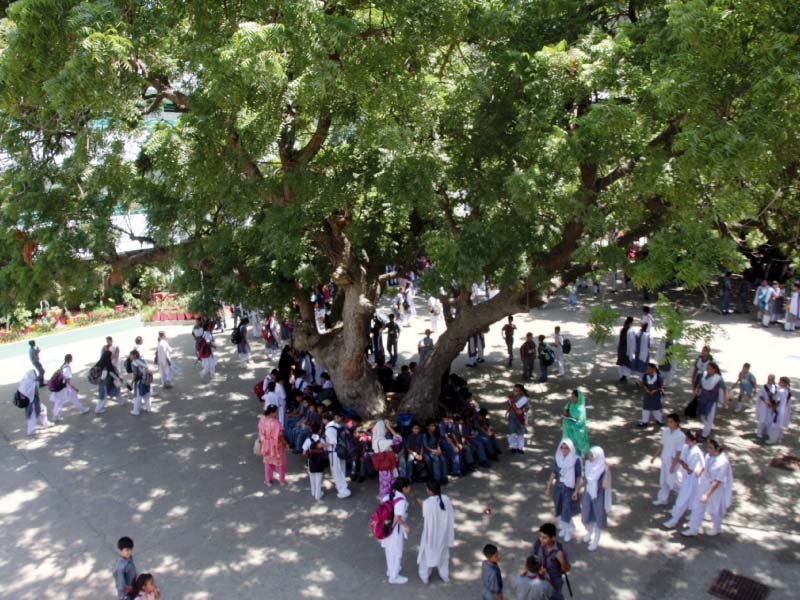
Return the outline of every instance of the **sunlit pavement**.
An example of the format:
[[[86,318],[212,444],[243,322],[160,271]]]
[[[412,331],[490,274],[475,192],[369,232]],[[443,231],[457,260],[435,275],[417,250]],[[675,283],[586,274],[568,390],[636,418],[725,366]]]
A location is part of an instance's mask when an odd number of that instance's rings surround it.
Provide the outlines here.
[[[736,480],[734,504],[718,537],[685,538],[661,527],[668,510],[650,505],[657,490],[658,464],[648,465],[658,435],[654,429],[636,430],[640,404],[634,385],[617,387],[614,343],[599,348],[587,338],[585,296],[577,313],[565,312],[562,303],[516,317],[518,345],[527,331],[550,336],[556,323],[573,343],[565,379],[530,385],[534,434],[524,456],[504,454],[499,465],[451,483],[446,489],[457,511],[457,546],[452,551],[451,582],[423,585],[416,576],[416,555],[421,527],[420,508],[413,502],[409,518],[412,529],[402,566],[408,585],[388,586],[382,550],[368,531],[369,515],[376,505],[377,479],[352,485],[353,497],[340,501],[330,492],[321,503],[313,502],[299,456],[289,457],[289,484],[283,488],[264,486],[262,461],[251,454],[258,406],[251,391],[256,375],[267,368],[262,345],[254,342],[256,361],[249,371],[240,367],[227,333],[219,336],[218,375],[209,383],[201,382],[191,351],[190,326],[166,328],[182,371],[173,390],[154,388],[153,413],[134,417],[127,408],[110,405],[105,415],[81,414],[66,406],[63,422],[26,439],[23,412],[10,403],[16,383],[28,366],[27,355],[0,361],[0,418],[4,459],[0,465],[0,596],[15,600],[113,598],[114,541],[123,534],[134,538],[137,570],[154,573],[164,599],[349,598],[378,594],[385,599],[476,599],[480,593],[480,549],[488,540],[500,545],[506,586],[521,569],[539,523],[552,517],[552,505],[543,492],[560,429],[559,410],[576,384],[586,391],[591,443],[603,446],[614,471],[615,504],[598,552],[590,553],[576,540],[567,545],[574,566],[570,577],[576,598],[619,599],[702,598],[721,568],[730,569],[775,587],[770,599],[796,598],[800,580],[799,474],[768,467],[770,457],[780,453],[799,454],[796,423],[781,446],[767,447],[756,442],[753,409],[741,414],[718,412],[716,431],[728,445]],[[703,314],[697,316],[724,325],[712,345],[727,381],[733,382],[743,361],[750,361],[760,383],[769,372],[791,376],[800,390],[800,335],[759,328],[752,318]],[[461,357],[454,368],[469,380],[477,397],[493,410],[494,428],[504,436],[503,403],[510,384],[519,380],[519,360],[509,371],[498,322],[487,336],[487,362],[476,369],[465,369]],[[85,341],[56,347],[57,337],[38,341],[49,373],[67,351],[74,355],[81,402],[94,405],[97,390],[86,381],[87,368],[97,359],[103,340],[88,332]],[[427,325],[421,300],[413,327],[401,329],[399,365],[409,361]],[[689,399],[688,368],[682,367],[666,400],[667,409],[681,411]],[[158,327],[145,327],[114,335],[124,352],[132,347],[135,334],[145,335],[146,358],[153,356]],[[620,311],[638,318],[641,301],[626,295]],[[422,486],[414,485],[412,496],[423,497]]]

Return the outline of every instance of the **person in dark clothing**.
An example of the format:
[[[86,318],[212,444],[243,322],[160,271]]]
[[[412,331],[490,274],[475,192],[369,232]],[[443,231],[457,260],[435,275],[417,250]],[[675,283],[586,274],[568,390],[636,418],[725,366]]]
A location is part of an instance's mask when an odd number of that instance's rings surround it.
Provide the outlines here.
[[[408,366],[404,364],[401,368],[401,371],[393,385],[393,391],[400,393],[405,393],[409,390],[411,382],[411,374]]]
[[[394,374],[392,368],[382,360],[378,360],[375,367],[374,367],[376,375],[383,389],[384,393],[389,393],[392,389]]]

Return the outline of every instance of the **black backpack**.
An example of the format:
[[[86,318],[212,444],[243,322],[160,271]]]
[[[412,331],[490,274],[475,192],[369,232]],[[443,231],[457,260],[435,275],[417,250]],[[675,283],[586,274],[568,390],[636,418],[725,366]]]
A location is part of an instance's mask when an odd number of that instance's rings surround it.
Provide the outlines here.
[[[543,354],[544,358],[544,362],[546,366],[551,366],[555,361],[555,355],[553,350],[548,345],[544,349]]]
[[[353,457],[357,449],[356,444],[351,432],[346,428],[339,428],[337,434],[337,442],[335,447],[335,451],[338,458],[342,460],[348,460]]]
[[[321,441],[313,441],[308,451],[307,461],[308,467],[310,473],[320,473],[324,471],[327,466],[328,461],[327,458],[327,452],[322,448]]]
[[[564,354],[569,354],[571,351],[571,343],[569,339],[564,339],[562,343],[562,350]]]
[[[14,393],[13,401],[14,405],[20,408],[24,409],[28,407],[31,402],[29,398],[23,394],[18,390]]]
[[[242,338],[242,334],[241,333],[240,328],[237,327],[232,333],[231,336],[231,343],[237,345],[241,342]]]
[[[131,374],[133,373],[132,362],[130,356],[129,356],[125,359],[124,364],[124,368],[126,373]]]
[[[103,369],[99,364],[95,364],[90,370],[87,378],[90,384],[95,385],[99,385],[101,382],[101,378]]]

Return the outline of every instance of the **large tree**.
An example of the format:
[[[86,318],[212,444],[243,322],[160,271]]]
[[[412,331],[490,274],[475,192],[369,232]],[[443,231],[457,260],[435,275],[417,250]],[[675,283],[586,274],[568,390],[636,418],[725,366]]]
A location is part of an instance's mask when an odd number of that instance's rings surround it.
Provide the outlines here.
[[[442,0],[399,1],[243,0],[226,2],[21,0],[10,4],[0,35],[0,113],[4,159],[0,199],[6,234],[0,277],[17,301],[42,298],[53,279],[68,280],[90,261],[115,265],[165,259],[181,267],[184,288],[273,307],[298,297],[301,310],[297,344],[313,351],[331,372],[344,401],[368,413],[380,413],[385,405],[364,353],[369,319],[382,293],[385,263],[410,267],[421,252],[433,261],[421,284],[429,292],[444,287],[456,314],[415,379],[405,405],[421,412],[432,411],[441,377],[470,334],[523,307],[538,304],[575,275],[625,265],[639,284],[654,287],[670,280],[697,287],[738,261],[736,250],[758,226],[793,251],[797,197],[800,8],[789,3],[745,1],[631,2]],[[114,241],[122,234],[109,219],[114,210],[145,210],[151,227],[145,238],[154,248],[129,256],[115,256]],[[331,277],[337,285],[337,325],[330,333],[317,334],[308,295],[312,285]],[[472,306],[469,286],[485,274],[503,290],[491,300]],[[632,267],[624,262],[625,245],[643,235],[649,237],[648,256]],[[151,121],[166,106],[182,115],[172,124]]]

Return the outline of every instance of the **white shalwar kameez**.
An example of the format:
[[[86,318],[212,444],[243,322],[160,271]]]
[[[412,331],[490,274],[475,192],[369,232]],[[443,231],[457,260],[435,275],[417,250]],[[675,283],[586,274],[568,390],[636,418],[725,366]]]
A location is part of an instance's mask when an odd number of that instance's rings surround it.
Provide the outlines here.
[[[164,387],[170,387],[175,376],[176,369],[172,363],[171,356],[171,348],[166,339],[161,339],[158,344],[156,353],[157,355],[157,362],[163,388]]]
[[[791,292],[790,300],[788,304],[784,326],[785,331],[795,331],[797,326],[798,319],[800,318],[800,293],[796,290]]]
[[[689,535],[696,535],[699,531],[706,512],[711,516],[713,525],[711,530],[706,531],[706,535],[717,535],[720,530],[722,521],[732,502],[733,484],[733,477],[731,465],[723,453],[716,456],[706,455],[705,460],[705,469],[699,481],[694,500],[688,530],[683,533]],[[714,489],[706,503],[701,502],[702,496],[708,492],[713,481],[718,481],[719,485]]]
[[[428,308],[430,316],[430,328],[432,333],[438,333],[438,323],[443,311],[443,306],[440,300],[434,296],[431,296],[428,301]]]
[[[684,444],[681,454],[681,459],[689,468],[689,473],[684,469],[681,487],[671,512],[671,519],[664,524],[668,527],[675,527],[688,509],[690,508],[694,500],[699,478],[705,466],[705,458],[700,448],[695,444],[692,445]],[[683,469],[683,466],[678,467]]]
[[[427,498],[423,503],[422,508],[424,523],[420,543],[420,547],[417,561],[420,579],[427,584],[433,568],[437,568],[440,578],[445,582],[449,581],[449,560],[450,548],[454,546],[454,520],[452,503],[448,495],[441,495],[441,500],[444,505],[444,510],[440,505],[440,496],[436,495]]]
[[[558,376],[562,376],[565,374],[564,363],[564,358],[563,345],[564,339],[561,334],[554,334],[555,348],[555,361],[557,368],[557,372]]]
[[[757,437],[762,439],[768,435],[770,430],[770,426],[773,421],[774,414],[772,410],[771,405],[775,398],[779,387],[773,383],[760,386],[758,389],[756,399]]]
[[[405,539],[407,538],[407,534],[403,527],[398,524],[394,524],[391,534],[381,541],[381,546],[385,552],[387,567],[387,573],[390,583],[398,580],[401,570],[401,565]],[[399,517],[405,521],[408,513],[408,502],[406,497],[401,492],[397,491],[394,494],[394,511],[395,517]],[[389,501],[391,495],[387,495],[382,498],[382,502]]]
[[[63,381],[66,385],[61,391],[50,393],[50,401],[54,403],[53,412],[53,419],[58,420],[63,406],[68,402],[72,404],[83,414],[90,410],[84,407],[78,399],[77,394],[70,384],[70,382],[73,376],[71,368],[68,364],[64,364],[61,368]]]
[[[40,398],[39,405],[40,412],[37,416],[35,401],[38,383],[38,373],[34,368],[26,372],[18,386],[18,391],[29,399],[30,404],[25,410],[27,418],[27,435],[32,435],[35,431],[38,424],[45,427],[50,425],[47,415],[47,408]]]
[[[768,444],[775,444],[783,438],[784,430],[789,427],[791,416],[791,390],[787,387],[779,387],[775,395],[776,409],[772,416],[768,431],[769,435]]]
[[[335,448],[338,437],[339,426],[334,422],[329,422],[325,427],[325,440],[328,445],[328,454],[331,474],[337,491],[337,497],[341,499],[349,497],[352,494],[347,485],[346,478],[346,463],[336,455]]]
[[[681,454],[685,441],[685,436],[681,429],[677,428],[673,431],[665,426],[662,430],[660,458],[661,462],[659,482],[660,488],[657,496],[656,503],[660,505],[665,505],[668,501],[670,493],[680,489],[683,478],[683,468],[676,462],[674,471],[670,472],[673,460],[676,456]]]
[[[211,352],[209,356],[201,359],[202,370],[201,371],[201,376],[208,376],[209,378],[213,377],[215,373],[216,359],[212,348]],[[203,336],[210,348],[214,341],[213,335],[208,331],[204,331]]]

